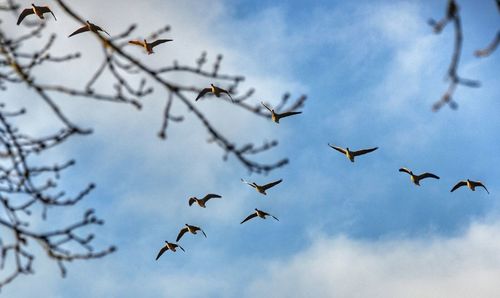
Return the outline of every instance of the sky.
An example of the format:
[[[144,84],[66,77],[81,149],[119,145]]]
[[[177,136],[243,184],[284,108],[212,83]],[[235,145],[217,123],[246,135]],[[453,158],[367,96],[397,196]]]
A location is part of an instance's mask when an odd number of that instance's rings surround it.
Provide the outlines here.
[[[210,60],[223,53],[221,72],[246,76],[242,89],[256,87],[251,103],[266,101],[276,105],[284,92],[309,95],[301,115],[282,120],[279,125],[230,106],[230,102],[209,100],[196,102],[224,134],[242,143],[277,139],[281,145],[258,158],[273,160],[288,156],[290,164],[265,176],[251,174],[232,157],[224,163],[221,149],[207,142],[205,129],[182,105],[174,103],[174,114],[186,116],[185,122],[170,124],[166,142],[157,138],[165,97],[160,92],[146,98],[141,111],[122,105],[61,97],[57,101],[76,123],[95,130],[91,136],[75,138],[47,153],[47,160],[77,159],[76,166],[64,173],[61,184],[73,194],[92,181],[98,188],[74,210],[48,210],[50,214],[65,224],[92,206],[107,223],[96,231],[96,247],[118,246],[118,251],[103,259],[68,264],[68,277],[61,279],[57,265],[38,252],[33,275],[20,277],[1,291],[5,297],[73,297],[494,297],[500,290],[500,197],[499,143],[499,51],[484,59],[474,58],[473,51],[488,44],[498,30],[500,19],[493,1],[459,1],[464,29],[464,44],[459,74],[482,81],[479,89],[459,87],[454,95],[460,107],[455,112],[446,106],[435,114],[430,108],[446,89],[445,74],[451,57],[453,32],[450,26],[437,36],[426,23],[430,17],[438,19],[444,14],[445,1],[206,1],[77,1],[70,2],[83,15],[109,32],[120,32],[131,22],[138,22],[137,38],[169,23],[172,29],[165,37],[175,39],[149,56],[134,47],[126,50],[149,65],[170,65],[174,59],[190,66],[203,50]],[[99,66],[100,48],[93,35],[64,38],[78,25],[53,4],[58,21],[47,20],[50,29],[62,34],[56,43],[56,52],[81,51],[85,59],[72,65],[77,71],[41,69],[42,78],[76,84]],[[31,91],[16,86],[5,93],[27,108],[30,118],[22,127],[35,133],[49,131],[58,123]],[[180,242],[187,252],[167,252],[157,261],[153,260],[166,239],[172,242],[185,223],[201,226],[209,237],[185,235]],[[378,150],[351,163],[326,143],[357,149],[379,146]],[[425,180],[420,187],[413,185],[407,175],[397,171],[401,167],[438,174],[441,180]],[[240,178],[263,183],[280,178],[284,180],[264,197],[240,182]],[[207,209],[188,207],[187,198],[208,193],[221,193],[222,199],[209,202]],[[491,192],[462,188],[450,194],[451,187],[461,179],[482,180]],[[277,216],[280,221],[255,219],[243,225],[238,223],[256,207]],[[179,75],[179,83],[204,85],[210,81]],[[9,30],[24,30],[13,25]],[[44,226],[39,218],[34,223]]]

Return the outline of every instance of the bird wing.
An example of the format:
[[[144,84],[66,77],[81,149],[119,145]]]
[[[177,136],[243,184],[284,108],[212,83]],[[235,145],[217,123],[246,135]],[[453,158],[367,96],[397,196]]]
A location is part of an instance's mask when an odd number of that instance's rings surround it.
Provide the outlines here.
[[[154,47],[158,45],[166,42],[173,41],[173,39],[160,39],[155,41],[149,44],[151,44],[151,47]]]
[[[43,6],[45,7],[40,7],[40,11],[43,13],[51,13],[53,16],[55,20],[57,20],[54,14],[48,6]]]
[[[459,188],[459,187],[467,185],[467,182],[465,181],[461,181],[459,182],[452,188],[450,192],[452,192]]]
[[[408,174],[410,174],[411,171],[407,168],[405,167],[402,168],[401,169],[400,167],[399,172],[404,172]]]
[[[483,187],[487,192],[489,195],[489,192],[482,182],[478,181],[471,181],[472,184],[476,187]]]
[[[216,194],[208,194],[202,199],[205,203],[206,202],[211,199],[214,198],[221,198],[221,196]]]
[[[263,187],[265,191],[266,190],[282,182],[282,179],[275,181],[262,186],[262,189]]]
[[[419,176],[420,180],[421,179],[429,178],[440,179],[440,177],[434,174],[426,172],[427,173],[424,173],[420,175]]]
[[[340,147],[338,147],[328,144],[330,147],[336,150],[341,153],[346,154],[346,150]]]
[[[273,215],[270,214],[264,211],[260,211],[265,215],[263,216],[270,216],[274,218],[275,220],[279,221],[279,219]]]
[[[251,214],[244,219],[240,224],[242,224],[247,221],[257,216],[257,213],[253,213]]]
[[[268,110],[270,110],[268,111],[272,113],[272,109],[268,106],[265,104],[263,103],[265,102],[261,102],[262,105]]]
[[[109,36],[111,35],[106,31],[100,27],[98,26],[96,26],[96,30],[99,31],[101,31],[105,33]]]
[[[294,112],[290,111],[292,112],[286,112],[279,114],[279,118],[282,118],[294,115],[300,114],[303,112]]]
[[[189,204],[190,207],[195,201],[196,203],[196,199],[192,198],[190,198],[188,202]]]
[[[21,13],[18,19],[17,24],[18,25],[20,24],[25,17],[31,14],[34,14],[33,9],[29,8],[25,9],[21,12]]]
[[[127,43],[131,44],[136,45],[143,47],[144,47],[144,43],[141,41],[136,40],[132,40]]]
[[[163,247],[162,247],[158,254],[156,258],[157,261],[163,253],[168,250],[168,246],[166,245]]]
[[[207,238],[206,233],[202,230],[204,229],[199,228],[199,229],[206,238]]]
[[[378,147],[374,147],[376,148],[365,149],[357,151],[353,151],[352,154],[355,156],[357,156],[369,153],[374,151],[378,149]]]
[[[177,244],[174,244],[175,246],[179,248],[183,251],[185,252],[184,248],[181,246]]]
[[[196,101],[202,97],[207,93],[211,91],[211,88],[206,88],[202,89],[200,93],[198,95],[195,100]]]
[[[89,31],[89,27],[86,25],[78,29],[69,35],[68,37],[72,37],[73,36],[84,32]]]
[[[224,93],[226,94],[230,97],[231,101],[231,102],[235,102],[234,101],[230,94],[227,90],[217,87],[216,86],[217,90],[218,88],[220,93]]]
[[[188,229],[189,228],[185,227],[181,229],[176,239],[176,242],[178,242],[182,237],[188,230]]]
[[[251,183],[241,178],[240,178],[242,182],[249,185],[254,188],[256,188],[254,187],[256,186]]]

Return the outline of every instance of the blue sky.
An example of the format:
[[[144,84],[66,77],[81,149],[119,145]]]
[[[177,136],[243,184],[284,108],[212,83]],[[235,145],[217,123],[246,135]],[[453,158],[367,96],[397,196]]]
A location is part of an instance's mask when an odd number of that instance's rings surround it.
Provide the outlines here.
[[[207,143],[204,129],[180,106],[174,106],[176,113],[187,116],[186,122],[171,125],[167,142],[158,140],[156,133],[161,121],[162,96],[151,96],[140,113],[128,107],[79,100],[59,102],[73,119],[96,130],[91,137],[77,138],[48,155],[49,159],[75,158],[78,165],[64,175],[63,184],[76,191],[91,180],[97,184],[97,190],[77,209],[58,215],[63,223],[92,205],[107,223],[97,234],[97,245],[116,244],[120,250],[106,259],[70,264],[68,278],[60,279],[57,266],[39,255],[35,264],[36,275],[21,278],[5,289],[5,297],[31,297],[34,291],[48,297],[246,297],[258,295],[272,297],[490,297],[500,289],[495,279],[500,273],[500,207],[498,200],[500,170],[494,166],[500,164],[498,79],[499,52],[480,60],[471,53],[489,43],[500,25],[493,1],[459,1],[464,27],[464,45],[459,74],[482,81],[481,89],[457,88],[458,111],[446,107],[434,114],[430,108],[447,87],[444,77],[452,53],[452,27],[448,27],[439,35],[435,35],[425,21],[443,16],[445,1],[317,1],[307,4],[303,1],[222,1],[200,2],[128,1],[130,19],[137,20],[144,35],[166,23],[172,24],[174,42],[149,58],[138,51],[132,53],[151,63],[169,63],[174,59],[190,64],[205,49],[212,60],[218,52],[225,54],[221,72],[246,75],[246,86],[258,89],[252,101],[277,103],[283,91],[309,95],[302,115],[284,120],[278,125],[239,111],[226,117],[219,117],[234,109],[225,102],[207,101],[200,103],[222,131],[240,141],[280,140],[280,146],[261,158],[290,157],[291,164],[266,176],[249,175],[232,157],[225,163],[218,148]],[[97,1],[78,1],[82,11],[111,32],[118,32],[129,22],[114,11],[108,19],[103,11],[115,3],[109,0],[102,8]],[[153,260],[164,240],[173,240],[185,222],[203,227],[209,238],[187,236],[181,240],[186,253],[167,253],[157,262]],[[29,91],[11,89],[11,95],[29,107],[34,119],[27,127],[37,132],[51,127],[46,108],[28,97]],[[352,149],[379,146],[378,150],[352,163],[327,146],[327,142]],[[239,181],[240,177],[261,182],[281,178],[285,179],[264,198]],[[449,191],[458,180],[467,178],[483,180],[492,194],[461,189],[451,195]],[[442,179],[423,181],[421,187],[412,186],[408,176],[397,171],[403,165],[417,172],[431,171]],[[224,197],[204,209],[186,206],[188,196],[217,192]],[[239,222],[256,206],[277,216],[281,222],[256,220],[240,226]],[[90,36],[81,36],[83,56],[98,55],[96,41]],[[49,28],[69,33],[76,24],[60,17]],[[81,74],[55,73],[55,77],[73,84]],[[60,49],[76,49],[75,41],[61,40]],[[80,66],[83,72],[94,69],[90,63]],[[146,15],[150,18],[148,23],[139,21]]]

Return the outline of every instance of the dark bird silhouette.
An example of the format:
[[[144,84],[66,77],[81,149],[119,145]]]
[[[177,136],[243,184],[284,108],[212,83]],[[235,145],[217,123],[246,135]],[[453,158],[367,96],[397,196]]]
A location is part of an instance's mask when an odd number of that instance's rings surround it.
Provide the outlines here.
[[[282,182],[282,179],[276,181],[263,185],[259,185],[254,182],[251,183],[241,178],[241,181],[251,186],[257,190],[257,192],[258,192],[264,195],[267,195],[266,192],[269,188],[271,188],[276,185]]]
[[[135,40],[133,40],[129,41],[129,44],[137,45],[143,47],[149,55],[154,53],[153,48],[158,45],[166,42],[173,41],[172,39],[160,39],[150,43],[148,43],[145,38],[143,41]]]
[[[68,36],[69,37],[85,32],[90,31],[97,33],[100,31],[101,31],[105,33],[109,36],[109,35],[110,34],[100,27],[92,23],[87,20],[85,25],[75,31]]]
[[[32,8],[27,8],[23,10],[19,16],[17,23],[18,26],[21,23],[25,17],[29,15],[34,14],[40,18],[41,19],[45,19],[43,14],[47,13],[51,13],[53,16],[55,20],[57,20],[54,14],[48,6],[36,6],[36,5],[32,3]]]
[[[451,190],[450,192],[452,192],[459,188],[463,186],[466,186],[473,191],[475,191],[475,188],[478,187],[483,187],[487,192],[489,195],[489,192],[482,182],[478,181],[474,181],[467,179],[468,180],[463,180],[458,182]]]
[[[419,175],[414,174],[412,171],[407,168],[404,167],[399,169],[399,172],[403,172],[409,174],[411,179],[411,180],[415,185],[420,186],[420,180],[428,178],[440,179],[437,175],[430,173],[427,172]]]
[[[221,198],[221,196],[216,194],[207,194],[207,195],[202,198],[203,199],[199,199],[195,197],[190,197],[188,202],[190,207],[193,203],[195,203],[196,202],[200,207],[205,208],[206,208],[206,202],[211,199],[214,198]]]
[[[176,248],[178,247],[179,248],[183,251],[185,252],[185,251],[180,245],[173,243],[171,243],[167,241],[165,241],[165,245],[161,248],[156,258],[157,261],[163,253],[168,250],[173,250],[171,251],[176,252]]]
[[[348,148],[344,149],[340,147],[338,147],[328,144],[330,147],[345,155],[351,162],[354,162],[354,158],[357,156],[363,155],[374,151],[378,149],[378,147],[356,151],[350,151],[350,149]]]
[[[245,222],[258,216],[259,217],[263,219],[266,219],[267,216],[271,216],[272,217],[276,220],[279,221],[276,217],[264,211],[260,210],[256,208],[255,207],[255,212],[246,217],[240,224],[242,224]]]
[[[196,101],[202,97],[207,93],[213,93],[216,97],[220,97],[221,94],[224,93],[228,95],[232,102],[233,102],[233,99],[228,91],[224,89],[218,87],[212,84],[209,84],[212,86],[207,88],[202,89],[200,93],[198,95],[195,100]]]
[[[176,239],[176,242],[178,242],[186,232],[189,232],[193,234],[197,234],[197,231],[201,231],[204,236],[207,237],[204,231],[199,227],[191,225],[185,224],[185,227],[181,229]]]
[[[271,112],[271,117],[272,121],[279,124],[279,120],[282,118],[283,118],[294,115],[300,114],[303,112],[295,112],[291,111],[282,113],[277,113],[272,109],[268,106],[262,102],[261,103],[265,108]]]

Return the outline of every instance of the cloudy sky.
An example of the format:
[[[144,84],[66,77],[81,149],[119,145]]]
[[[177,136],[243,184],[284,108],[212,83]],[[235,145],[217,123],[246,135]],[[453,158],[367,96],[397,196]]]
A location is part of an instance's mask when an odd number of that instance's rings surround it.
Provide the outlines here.
[[[459,74],[482,81],[479,89],[458,88],[455,96],[460,106],[456,112],[446,107],[434,114],[430,108],[447,87],[444,77],[451,56],[453,31],[450,26],[437,36],[426,23],[429,17],[441,18],[446,1],[202,1],[76,1],[70,2],[82,15],[111,32],[120,32],[131,22],[138,22],[137,38],[169,23],[173,29],[165,36],[175,40],[149,57],[135,47],[127,50],[150,65],[170,65],[173,59],[190,66],[204,49],[212,61],[219,52],[225,55],[220,72],[246,76],[245,86],[258,89],[251,101],[278,103],[282,93],[289,91],[294,96],[309,95],[302,115],[283,120],[279,125],[231,107],[228,102],[210,100],[197,103],[214,121],[220,131],[240,142],[278,139],[280,146],[259,158],[273,160],[288,156],[290,164],[265,176],[251,175],[233,157],[223,163],[220,148],[207,142],[204,127],[181,105],[174,105],[174,113],[187,117],[184,122],[170,125],[166,142],[157,138],[165,97],[159,93],[146,98],[142,112],[123,105],[59,98],[59,103],[77,124],[95,129],[91,137],[77,137],[47,155],[48,160],[77,159],[76,166],[64,174],[63,184],[76,192],[92,180],[98,187],[76,210],[51,214],[66,223],[92,205],[107,223],[97,231],[97,246],[117,245],[119,251],[101,260],[70,263],[68,277],[61,280],[57,265],[40,255],[35,262],[36,275],[20,277],[1,292],[6,297],[101,297],[491,297],[500,292],[500,173],[499,104],[499,52],[480,60],[471,54],[489,43],[500,26],[500,18],[493,1],[459,1],[464,29],[463,54]],[[56,46],[64,52],[80,50],[86,59],[73,65],[75,71],[56,70],[49,79],[75,83],[99,65],[99,45],[93,36],[79,36],[69,41],[64,38],[78,26],[54,5],[58,21],[48,20],[50,29],[62,34]],[[8,95],[27,107],[31,117],[25,128],[40,132],[51,128],[50,113],[29,90],[13,88]],[[209,238],[187,235],[180,241],[186,252],[166,253],[157,261],[153,260],[165,240],[173,241],[185,222],[203,227]],[[327,146],[327,142],[354,149],[379,146],[376,152],[359,158],[354,164]],[[264,197],[240,182],[240,177],[261,183],[280,178],[285,180]],[[397,171],[403,165],[417,172],[434,172],[442,179],[422,181],[422,187],[412,185],[408,176]],[[188,197],[213,192],[224,196],[204,209],[186,206]],[[448,191],[459,180],[467,178],[484,181],[491,194],[461,188],[452,194]],[[238,223],[256,207],[276,215],[280,221],[256,219],[243,225]],[[211,83],[197,78],[196,84]]]

